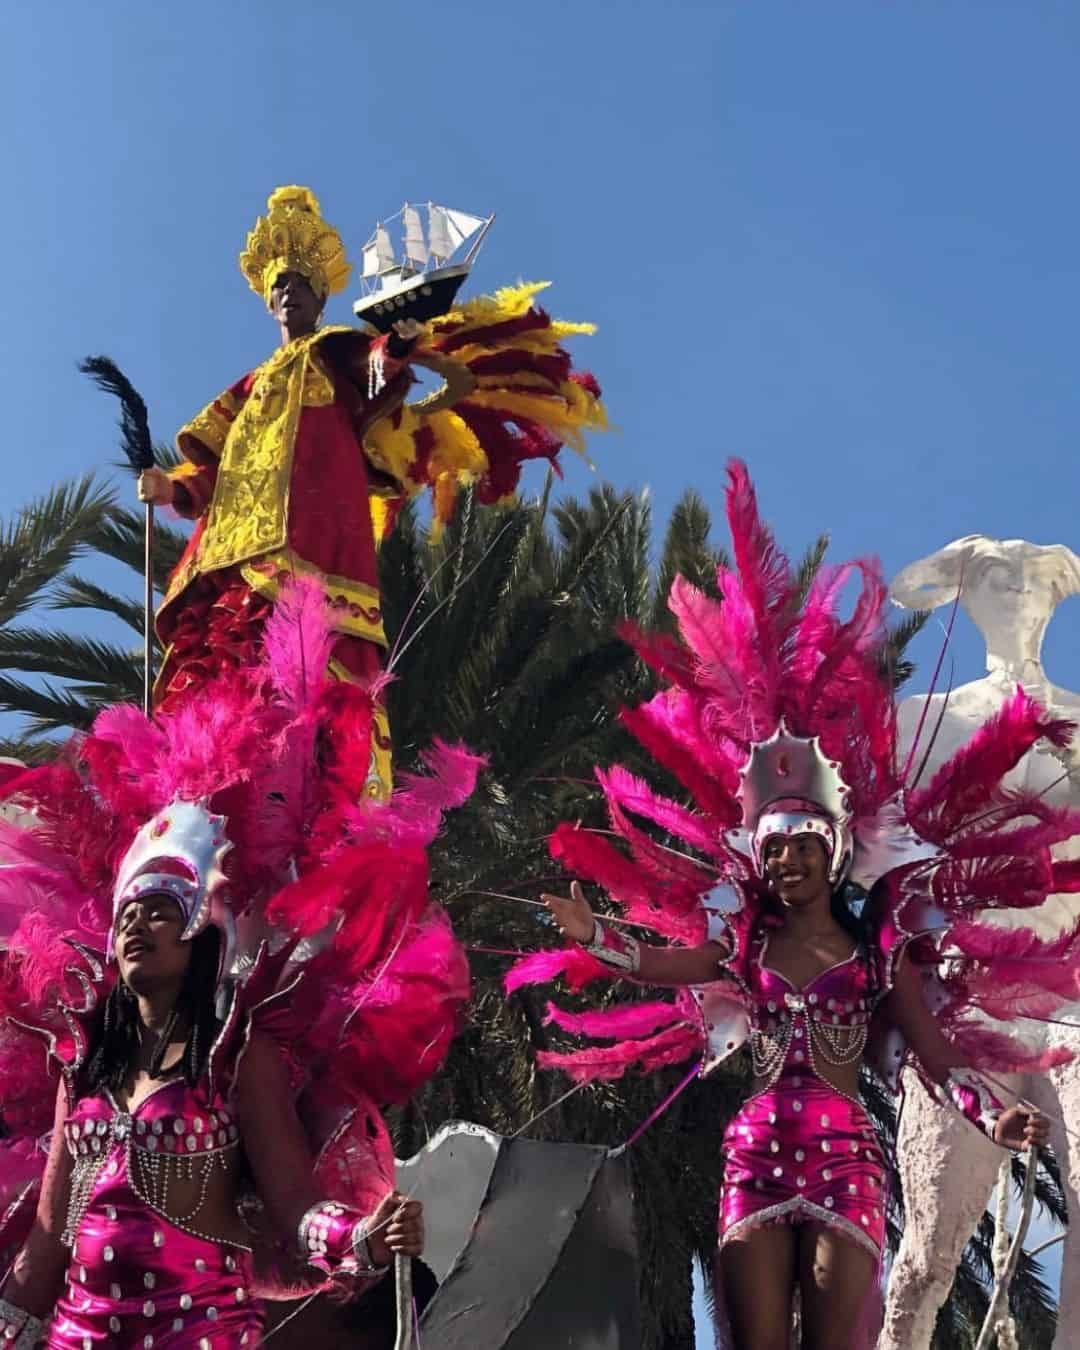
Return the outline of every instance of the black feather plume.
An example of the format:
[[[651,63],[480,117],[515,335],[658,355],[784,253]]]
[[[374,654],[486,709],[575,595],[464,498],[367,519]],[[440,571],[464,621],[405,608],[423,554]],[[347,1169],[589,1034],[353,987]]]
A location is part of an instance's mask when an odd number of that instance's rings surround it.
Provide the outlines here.
[[[121,405],[121,446],[134,471],[138,473],[156,464],[149,427],[148,414],[145,402],[121,370],[109,357],[92,355],[79,364],[80,372],[89,375],[100,389],[117,397]]]

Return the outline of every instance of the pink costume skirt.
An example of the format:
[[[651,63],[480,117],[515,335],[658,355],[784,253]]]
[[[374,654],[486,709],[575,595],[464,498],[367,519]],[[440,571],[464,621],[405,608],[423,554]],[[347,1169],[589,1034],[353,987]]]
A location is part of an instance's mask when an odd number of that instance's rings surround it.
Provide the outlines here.
[[[80,1225],[63,1295],[57,1303],[47,1343],[48,1350],[232,1350],[261,1345],[262,1312],[250,1298],[251,1258],[245,1251],[188,1234],[144,1207],[140,1215],[87,1214]]]
[[[720,1202],[719,1237],[721,1246],[763,1224],[815,1222],[835,1229],[880,1256],[885,1232],[885,1161],[871,1123],[863,1107],[811,1074],[784,1073],[777,1083],[748,1100],[727,1127],[724,1137],[725,1165]]]

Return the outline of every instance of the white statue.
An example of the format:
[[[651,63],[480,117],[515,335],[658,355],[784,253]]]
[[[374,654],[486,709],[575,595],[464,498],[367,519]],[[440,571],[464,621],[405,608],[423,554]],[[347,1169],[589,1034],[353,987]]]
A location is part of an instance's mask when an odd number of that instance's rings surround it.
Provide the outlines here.
[[[1021,540],[996,540],[975,534],[905,568],[892,583],[893,599],[911,609],[932,609],[957,599],[980,630],[987,647],[987,676],[952,690],[925,772],[932,773],[1020,684],[1056,716],[1080,720],[1080,694],[1051,685],[1040,662],[1043,637],[1056,606],[1065,598],[1080,593],[1080,557],[1062,545],[1040,546]],[[880,1350],[928,1350],[939,1308],[947,1296],[964,1247],[985,1208],[1003,1154],[964,1122],[930,1103],[914,1076],[908,1073],[898,1144],[899,1162],[907,1204],[904,1240],[891,1274]],[[1080,1214],[1080,1140],[1068,1138],[1058,1121],[1080,1122],[1080,1067],[1069,1065],[1048,1075],[1009,1080],[1052,1118],[1052,1144],[1061,1162],[1070,1214]],[[1013,776],[1016,784],[1046,792],[1053,804],[1080,806],[1080,745],[1063,753],[1037,749],[1028,755]],[[1065,1252],[1055,1350],[1080,1350],[1080,1262]],[[921,757],[943,707],[944,693],[909,698],[900,707],[900,744],[909,747],[924,712]],[[1037,912],[1039,930],[1050,937],[1075,920],[1080,894],[1051,897]],[[1080,1050],[1080,1029],[1046,1026],[1044,1036],[1046,1046],[1065,1044]],[[1080,835],[1057,853],[1067,857],[1080,856]],[[1034,912],[1025,910],[1024,922],[1031,925]],[[1000,911],[1000,922],[1009,923],[1009,911]]]

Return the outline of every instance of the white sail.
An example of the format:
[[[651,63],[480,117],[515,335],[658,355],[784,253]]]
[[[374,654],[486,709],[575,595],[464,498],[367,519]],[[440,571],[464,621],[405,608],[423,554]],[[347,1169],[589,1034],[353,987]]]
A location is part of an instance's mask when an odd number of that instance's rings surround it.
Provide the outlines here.
[[[446,211],[441,207],[432,204],[429,208],[429,246],[432,257],[440,261],[444,261],[451,256],[456,246],[452,238]]]
[[[423,231],[420,215],[416,208],[406,204],[403,210],[405,255],[409,262],[422,267],[428,262],[428,251]]]
[[[383,225],[379,224],[376,228],[374,246],[378,262],[378,271],[382,272],[393,269],[396,265],[396,259],[389,233]]]
[[[380,268],[380,258],[376,243],[373,238],[362,248],[362,277],[373,277],[379,274]]]
[[[464,212],[442,208],[438,208],[444,212],[453,244],[455,249],[482,226],[486,224],[485,220]]]

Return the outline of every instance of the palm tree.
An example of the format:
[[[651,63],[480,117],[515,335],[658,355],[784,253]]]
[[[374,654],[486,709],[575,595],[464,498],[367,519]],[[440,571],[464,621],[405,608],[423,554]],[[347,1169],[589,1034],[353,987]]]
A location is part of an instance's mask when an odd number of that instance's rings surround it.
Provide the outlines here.
[[[433,884],[470,951],[476,985],[472,1014],[445,1070],[395,1122],[399,1146],[407,1152],[423,1143],[430,1123],[463,1116],[507,1135],[526,1129],[535,1137],[611,1145],[622,1143],[684,1072],[583,1088],[560,1103],[566,1085],[535,1070],[534,1050],[549,1044],[542,1006],[532,990],[504,999],[500,986],[510,952],[535,948],[546,927],[526,901],[560,882],[545,841],[560,818],[604,825],[602,799],[592,777],[592,765],[622,759],[647,767],[618,720],[618,709],[651,693],[652,678],[614,631],[619,620],[652,623],[661,612],[676,567],[714,583],[719,556],[708,543],[709,514],[691,493],[679,504],[665,537],[658,571],[651,568],[652,520],[648,497],[599,486],[584,500],[550,505],[549,486],[540,499],[497,513],[475,511],[469,498],[442,540],[430,545],[409,511],[383,549],[384,611],[396,646],[389,706],[399,767],[408,768],[435,734],[462,740],[489,758],[475,798],[450,819],[432,857]],[[741,1063],[683,1095],[630,1152],[642,1256],[645,1347],[669,1350],[693,1345],[690,1287],[692,1255],[711,1252],[715,1242],[719,1123],[735,1108],[745,1075]]]
[[[88,474],[77,481],[58,486],[17,513],[11,520],[0,524],[0,665],[10,668],[16,664],[8,659],[8,652],[20,644],[25,631],[13,626],[33,607],[56,597],[63,574],[77,557],[93,548],[113,503],[111,491]],[[49,751],[24,734],[0,740],[0,754],[29,760]],[[23,687],[4,672],[0,672],[0,705],[10,708],[24,698]],[[61,693],[52,696],[77,712],[75,701]],[[37,691],[26,691],[36,697]]]
[[[143,603],[114,592],[80,574],[66,571],[75,554],[54,566],[48,589],[33,598],[40,608],[56,611],[87,611],[117,619],[140,640],[124,644],[38,626],[0,628],[0,665],[7,670],[47,677],[35,684],[0,675],[0,708],[26,718],[21,743],[25,752],[37,756],[50,753],[51,733],[68,729],[86,729],[101,708],[116,702],[140,702],[142,697],[142,665]],[[137,512],[114,505],[110,493],[100,511],[87,524],[81,548],[122,563],[143,576],[143,520]],[[154,586],[159,596],[187,541],[183,532],[158,520],[155,529]]]

